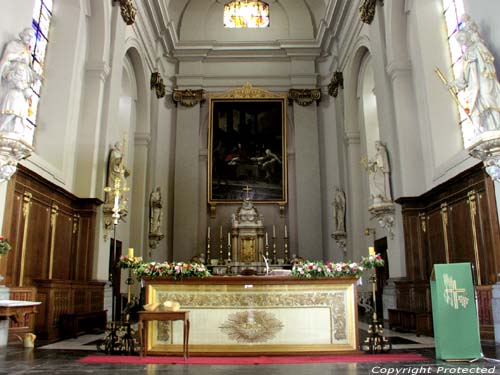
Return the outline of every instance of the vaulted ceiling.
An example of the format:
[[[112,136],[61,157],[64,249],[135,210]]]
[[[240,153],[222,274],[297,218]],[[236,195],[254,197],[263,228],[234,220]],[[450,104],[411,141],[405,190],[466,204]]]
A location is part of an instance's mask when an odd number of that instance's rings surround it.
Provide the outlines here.
[[[227,29],[223,27],[223,7],[230,0],[143,0],[145,10],[155,27],[166,56],[182,60],[188,58],[244,58],[248,57],[281,58],[293,56],[317,57],[330,54],[336,41],[339,43],[339,36],[349,28],[350,20],[355,17],[360,0],[268,0],[271,20],[269,29]]]

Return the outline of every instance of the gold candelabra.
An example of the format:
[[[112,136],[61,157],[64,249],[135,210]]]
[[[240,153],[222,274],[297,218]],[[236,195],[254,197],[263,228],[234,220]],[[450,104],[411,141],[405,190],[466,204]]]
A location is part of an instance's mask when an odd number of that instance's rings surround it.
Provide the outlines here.
[[[284,263],[287,264],[290,262],[288,244],[288,237],[285,237],[284,240]]]

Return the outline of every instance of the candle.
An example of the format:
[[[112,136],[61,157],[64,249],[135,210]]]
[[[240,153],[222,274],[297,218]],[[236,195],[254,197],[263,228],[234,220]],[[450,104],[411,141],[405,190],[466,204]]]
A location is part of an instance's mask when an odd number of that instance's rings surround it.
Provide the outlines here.
[[[210,232],[211,230],[209,225],[208,228],[207,233],[207,237],[210,241]]]
[[[230,232],[228,232],[227,235],[228,243],[228,247],[231,246],[231,239]]]
[[[369,251],[369,255],[375,255],[375,252],[374,247],[370,246],[368,249]]]
[[[285,223],[284,228],[284,237],[287,238],[288,238],[287,226]]]
[[[267,247],[268,243],[268,234],[266,231],[265,236],[265,244]]]
[[[273,238],[276,238],[275,225],[273,225]]]
[[[128,258],[133,258],[134,256],[134,249],[132,248],[128,248]]]
[[[220,235],[219,236],[221,240],[223,236],[223,233],[222,224],[220,227]]]

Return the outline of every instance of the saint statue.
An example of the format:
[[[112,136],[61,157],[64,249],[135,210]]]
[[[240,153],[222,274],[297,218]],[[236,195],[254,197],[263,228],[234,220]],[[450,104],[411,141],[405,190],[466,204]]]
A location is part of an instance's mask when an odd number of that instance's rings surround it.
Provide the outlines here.
[[[344,191],[340,187],[336,187],[334,195],[333,207],[334,217],[334,222],[335,228],[334,233],[345,233],[346,231],[345,225],[346,203],[346,199]]]
[[[464,101],[461,103],[473,124],[476,135],[486,131],[500,130],[500,85],[497,78],[495,67],[493,63],[494,59],[491,53],[486,46],[478,31],[477,24],[467,15],[463,15],[461,28],[455,35],[456,40],[462,48],[463,52],[463,69],[460,76],[455,80],[450,82],[447,86],[455,92],[464,91],[465,95]]]
[[[150,198],[150,234],[157,235],[162,235],[162,219],[163,221],[162,205],[161,188],[156,186],[156,189],[151,193]]]
[[[23,137],[30,126],[26,119],[29,114],[30,102],[32,94],[31,86],[42,78],[40,75],[32,69],[31,62],[32,57],[29,48],[30,43],[35,34],[34,30],[30,27],[25,29],[19,34],[19,38],[8,43],[3,53],[0,63],[0,74],[2,85],[2,90],[0,98],[0,132],[9,133],[16,133]]]
[[[368,160],[366,166],[365,166],[370,175],[370,188],[374,206],[392,202],[392,196],[390,184],[390,165],[389,165],[387,149],[381,141],[376,141],[375,143],[376,153],[373,159]]]

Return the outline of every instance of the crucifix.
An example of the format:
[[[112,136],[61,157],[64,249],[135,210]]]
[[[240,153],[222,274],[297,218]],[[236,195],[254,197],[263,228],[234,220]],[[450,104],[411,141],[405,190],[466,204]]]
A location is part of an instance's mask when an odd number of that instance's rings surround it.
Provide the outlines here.
[[[251,189],[248,185],[246,187],[242,189],[245,193],[246,191],[246,195],[245,200],[249,200],[250,199],[249,196],[249,192],[252,191],[252,187]]]

